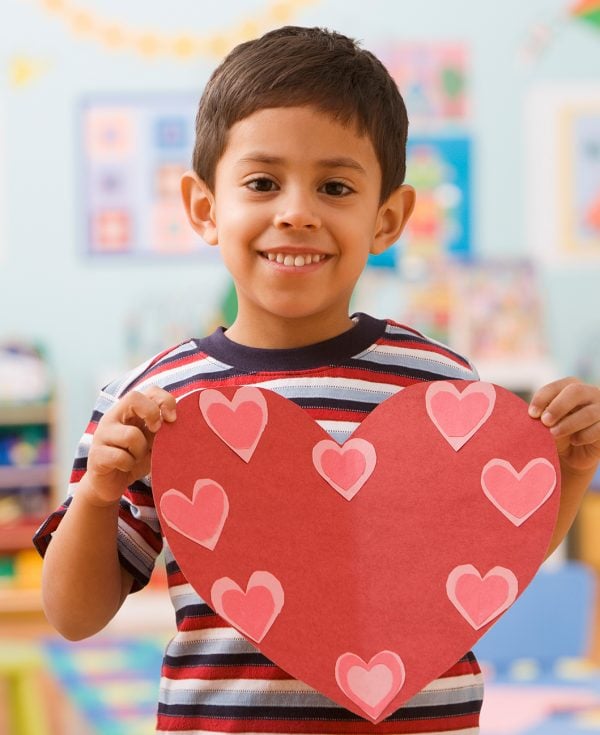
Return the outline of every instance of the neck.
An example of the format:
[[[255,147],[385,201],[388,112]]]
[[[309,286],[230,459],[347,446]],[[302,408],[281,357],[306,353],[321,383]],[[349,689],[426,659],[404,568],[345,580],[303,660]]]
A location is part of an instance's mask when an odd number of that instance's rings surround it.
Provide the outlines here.
[[[243,315],[238,315],[235,321],[225,332],[226,336],[233,341],[245,346],[266,349],[290,349],[303,347],[333,338],[351,329],[354,324],[348,315],[331,318],[326,317],[315,319],[315,317],[282,319],[278,317],[270,319],[263,316],[260,321],[244,319]]]

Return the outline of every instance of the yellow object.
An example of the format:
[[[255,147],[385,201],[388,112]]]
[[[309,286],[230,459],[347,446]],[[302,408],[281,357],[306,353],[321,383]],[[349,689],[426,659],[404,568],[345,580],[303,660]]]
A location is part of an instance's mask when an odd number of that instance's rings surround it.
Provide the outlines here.
[[[15,581],[16,586],[22,589],[36,589],[41,586],[42,564],[42,559],[35,549],[25,549],[20,551],[16,554],[14,563]]]
[[[0,640],[0,677],[6,683],[7,707],[11,735],[49,735],[49,730],[44,715],[44,704],[40,696],[40,688],[38,678],[39,673],[43,668],[44,663],[42,655],[34,646],[26,643],[17,643]]]
[[[51,65],[49,61],[32,57],[27,55],[22,54],[12,56],[9,60],[9,80],[12,87],[19,88],[25,87],[36,81],[45,73],[50,69]]]
[[[98,43],[112,50],[128,50],[149,58],[160,56],[167,56],[184,59],[199,55],[223,56],[232,48],[239,43],[258,36],[269,29],[287,23],[301,10],[319,1],[317,0],[270,0],[263,11],[253,10],[251,17],[241,19],[229,29],[202,36],[193,36],[186,31],[182,33],[167,34],[155,29],[136,30],[122,23],[104,18],[90,10],[78,8],[73,0],[34,0],[44,12],[60,20],[70,32],[80,38],[84,38]]]

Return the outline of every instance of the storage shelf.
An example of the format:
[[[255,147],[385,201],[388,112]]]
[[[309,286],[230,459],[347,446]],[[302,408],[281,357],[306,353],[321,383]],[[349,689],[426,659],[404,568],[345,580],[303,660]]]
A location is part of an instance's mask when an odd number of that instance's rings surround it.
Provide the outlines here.
[[[50,402],[38,403],[8,404],[0,402],[0,426],[21,426],[31,424],[45,424],[50,423],[52,419],[51,406]]]
[[[42,611],[41,589],[20,589],[8,588],[4,589],[0,588],[0,614],[23,613],[38,613]]]
[[[13,552],[28,548],[33,548],[32,538],[36,531],[43,521],[43,517],[38,519],[31,519],[26,522],[21,522],[17,524],[0,524],[0,553]]]
[[[46,464],[41,465],[33,465],[24,467],[14,466],[0,466],[0,489],[4,489],[16,487],[21,488],[51,485],[53,469],[52,465]]]

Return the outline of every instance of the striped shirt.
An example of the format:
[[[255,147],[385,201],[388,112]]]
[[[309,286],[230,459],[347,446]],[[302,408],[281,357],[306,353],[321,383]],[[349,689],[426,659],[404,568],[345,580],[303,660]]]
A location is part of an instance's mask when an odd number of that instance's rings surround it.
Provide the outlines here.
[[[240,634],[216,615],[185,578],[161,533],[148,477],[133,484],[122,497],[119,522],[119,552],[122,565],[134,576],[134,591],[148,582],[158,552],[164,551],[170,595],[176,614],[177,633],[167,646],[162,666],[157,728],[159,733],[295,733],[314,735],[329,733],[404,733],[472,735],[477,733],[483,692],[482,676],[476,660],[470,652],[446,672],[377,726],[351,713],[277,667]],[[44,522],[33,540],[43,555],[86,468],[88,450],[99,419],[129,390],[160,386],[179,398],[201,388],[246,385],[261,386],[282,395],[306,410],[316,423],[340,444],[348,439],[366,415],[385,399],[417,382],[441,379],[478,379],[469,361],[447,348],[402,325],[358,313],[353,329],[320,344],[294,349],[264,349],[242,346],[227,339],[222,328],[205,338],[186,342],[153,358],[107,386],[100,395],[75,457],[69,495],[63,505]]]

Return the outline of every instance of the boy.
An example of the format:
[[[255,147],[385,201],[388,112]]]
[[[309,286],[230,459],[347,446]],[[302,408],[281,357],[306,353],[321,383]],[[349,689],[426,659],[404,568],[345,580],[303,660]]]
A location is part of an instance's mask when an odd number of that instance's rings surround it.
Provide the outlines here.
[[[454,378],[477,379],[468,360],[402,325],[362,315],[347,315],[351,293],[370,253],[380,253],[397,240],[414,205],[414,190],[403,184],[407,122],[404,104],[392,79],[377,59],[344,36],[318,29],[285,27],[234,49],[210,78],[198,111],[194,170],[182,178],[183,197],[191,226],[211,245],[218,246],[237,289],[239,311],[232,327],[168,350],[103,389],[76,458],[69,500],[37,531],[36,544],[45,557],[44,600],[48,619],[69,639],[81,639],[103,629],[130,592],[140,589],[147,581],[162,542],[148,476],[153,438],[164,422],[176,421],[176,398],[198,388],[248,384],[265,386],[301,405],[334,438],[342,443],[376,404],[416,381]],[[178,631],[167,649],[163,665],[157,728],[159,732],[330,733],[477,733],[482,695],[481,672],[471,652],[383,723],[374,725],[341,708],[276,667],[214,613],[192,589],[165,544],[165,554]],[[532,400],[531,413],[552,428],[561,456],[564,497],[552,549],[563,539],[600,458],[600,390],[567,378],[540,389]]]

